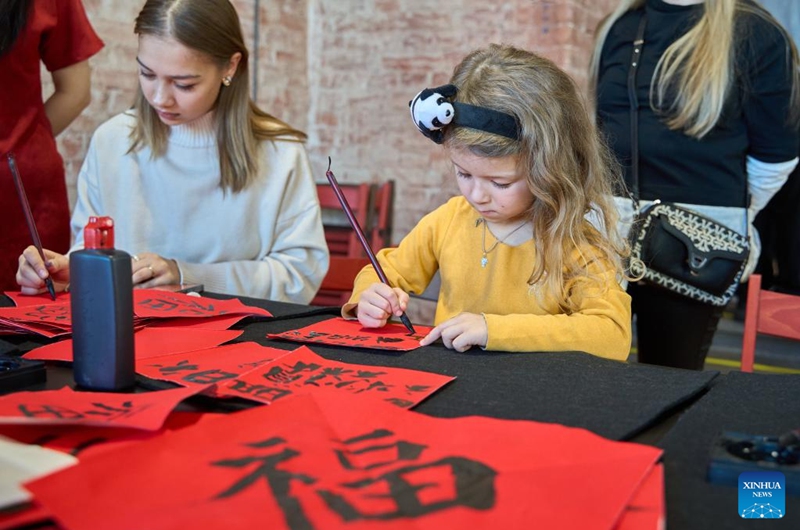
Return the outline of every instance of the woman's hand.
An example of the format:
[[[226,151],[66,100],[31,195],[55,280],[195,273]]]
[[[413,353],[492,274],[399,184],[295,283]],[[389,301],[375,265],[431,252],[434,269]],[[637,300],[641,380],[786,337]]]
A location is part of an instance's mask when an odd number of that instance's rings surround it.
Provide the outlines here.
[[[63,292],[69,283],[69,258],[61,254],[45,249],[44,254],[47,261],[43,261],[36,247],[32,245],[27,247],[19,258],[19,264],[16,279],[22,293],[28,295],[35,295],[45,291],[45,279],[49,276],[53,281],[56,292]]]
[[[488,330],[485,318],[481,314],[462,313],[436,326],[426,337],[420,341],[420,346],[426,346],[441,338],[446,348],[462,352],[466,351],[473,346],[485,347],[488,340]]]
[[[374,283],[361,293],[356,311],[356,315],[362,326],[369,328],[376,328],[385,326],[389,318],[393,315],[399,317],[405,312],[410,296],[399,288],[392,288],[382,283]]]
[[[136,255],[132,255],[132,281],[135,288],[149,288],[161,285],[176,284],[180,283],[180,272],[177,263],[173,260],[164,258],[154,253],[149,252]]]

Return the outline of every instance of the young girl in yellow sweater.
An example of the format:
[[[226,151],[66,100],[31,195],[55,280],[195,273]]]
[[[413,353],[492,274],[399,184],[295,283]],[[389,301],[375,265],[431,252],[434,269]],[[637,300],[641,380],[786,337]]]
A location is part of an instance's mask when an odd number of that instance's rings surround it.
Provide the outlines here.
[[[410,292],[422,293],[438,269],[442,280],[435,317],[436,326],[420,343],[425,346],[441,338],[446,347],[464,352],[475,345],[488,350],[517,351],[579,351],[623,361],[628,355],[631,339],[631,300],[618,283],[624,275],[622,263],[627,248],[616,232],[617,217],[610,199],[618,170],[599,137],[573,81],[551,61],[511,46],[493,45],[470,53],[455,69],[450,85],[421,91],[411,103],[412,116],[420,132],[444,146],[451,159],[461,194],[423,218],[398,247],[381,250],[377,255],[392,288],[379,282],[371,265],[357,276],[352,297],[342,310],[345,317],[356,317],[364,327],[380,327],[406,310]]]

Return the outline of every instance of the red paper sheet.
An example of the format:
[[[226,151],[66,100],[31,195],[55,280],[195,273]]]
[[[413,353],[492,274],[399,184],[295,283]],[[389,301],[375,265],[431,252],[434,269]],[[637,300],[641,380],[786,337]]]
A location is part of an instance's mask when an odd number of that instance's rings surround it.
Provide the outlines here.
[[[134,299],[134,326],[151,325],[155,320],[169,319],[172,327],[185,326],[208,329],[226,329],[247,316],[272,316],[267,310],[256,307],[247,306],[237,299],[219,300],[154,289],[138,289],[133,291]],[[39,334],[51,338],[71,333],[71,309],[68,295],[59,296],[55,302],[40,295],[27,297],[22,295],[7,293],[20,307],[0,308],[0,334],[30,333]]]
[[[43,336],[49,338],[55,338],[71,334],[71,329],[40,324],[33,324],[19,323],[13,320],[0,318],[0,335],[27,335],[34,334]]]
[[[146,328],[138,330],[134,335],[135,347],[135,358],[139,360],[173,354],[209,348],[238,338],[244,331],[238,330],[215,330],[176,328],[165,328]],[[27,359],[73,362],[72,339],[67,339],[62,341],[40,347],[30,351],[22,356]]]
[[[122,427],[152,431],[161,428],[166,418],[181,401],[199,392],[203,387],[182,388],[135,394],[92,392],[77,392],[68,387],[57,390],[14,393],[0,397],[0,424],[49,425],[53,424]]]
[[[175,411],[169,415],[160,429],[156,431],[144,431],[136,429],[108,427],[96,427],[81,425],[0,425],[0,436],[5,436],[22,443],[33,444],[70,454],[77,457],[81,460],[103,452],[116,449],[124,445],[147,440],[171,431],[175,431],[219,417],[221,414]]]
[[[300,396],[265,407],[257,407],[126,448],[123,455],[110,452],[26,485],[42,505],[70,530],[197,529],[360,529],[527,528],[611,529],[662,452],[652,447],[606,440],[587,431],[550,424],[471,417],[454,419],[432,418],[375,401],[331,394],[324,396]]]
[[[137,317],[144,318],[195,318],[237,314],[244,315],[255,315],[269,317],[272,316],[266,309],[244,305],[240,300],[234,298],[222,300],[193,296],[186,294],[147,289],[138,289],[133,291],[134,297],[134,312]]]
[[[0,321],[4,328],[13,327],[20,330],[52,337],[71,332],[71,323],[70,304],[66,302],[56,302],[40,305],[29,305],[21,307],[14,307],[0,308]]]
[[[219,386],[208,388],[215,395],[228,395],[219,385],[224,382],[232,380],[257,367],[286,355],[290,351],[262,346],[254,342],[245,342],[179,354],[152,358],[143,363],[137,364],[136,373],[155,379],[171,381],[186,386],[217,384]]]
[[[403,408],[411,408],[455,378],[422,371],[344,363],[325,359],[304,346],[272,362],[241,375],[234,380],[220,385],[220,392],[269,404],[279,399],[301,394],[327,392],[349,393],[356,396],[381,400]]]
[[[7,291],[3,293],[14,301],[15,306],[19,307],[35,305],[43,305],[55,303],[69,303],[70,299],[70,293],[66,292],[57,293],[55,302],[54,302],[48,293],[42,293],[35,295],[27,295],[23,294],[19,291]]]
[[[420,347],[419,341],[429,333],[432,327],[419,325],[414,325],[417,334],[410,334],[402,324],[390,323],[381,328],[364,328],[357,320],[347,320],[338,317],[319,322],[303,328],[275,334],[268,334],[268,338],[276,338],[305,343],[315,343],[362,348],[405,351],[409,351]]]
[[[626,508],[619,523],[614,530],[661,530],[665,528],[666,511],[664,489],[664,475],[663,464],[657,464],[651,471]]]
[[[147,324],[148,328],[169,327],[178,327],[198,329],[219,330],[225,330],[230,328],[234,325],[249,315],[225,315],[213,317],[197,318],[191,318],[155,319],[148,319]]]

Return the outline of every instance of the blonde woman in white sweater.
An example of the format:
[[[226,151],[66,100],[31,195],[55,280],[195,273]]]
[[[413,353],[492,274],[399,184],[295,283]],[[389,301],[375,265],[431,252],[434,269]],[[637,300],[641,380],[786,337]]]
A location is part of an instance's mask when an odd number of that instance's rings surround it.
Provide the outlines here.
[[[109,120],[96,130],[78,179],[78,201],[71,221],[75,242],[71,252],[83,247],[82,230],[90,215],[110,215],[115,221],[116,247],[134,254],[133,281],[138,288],[177,283],[200,283],[213,292],[306,303],[312,299],[328,267],[328,255],[315,188],[303,142],[306,135],[255,107],[248,95],[248,61],[238,16],[230,1],[184,2],[173,0],[148,0],[136,20],[135,33],[140,37],[137,59],[140,84],[134,108]],[[68,257],[47,250],[45,264],[31,246],[21,256],[17,279],[24,293],[40,292],[49,274],[59,290],[69,283]]]

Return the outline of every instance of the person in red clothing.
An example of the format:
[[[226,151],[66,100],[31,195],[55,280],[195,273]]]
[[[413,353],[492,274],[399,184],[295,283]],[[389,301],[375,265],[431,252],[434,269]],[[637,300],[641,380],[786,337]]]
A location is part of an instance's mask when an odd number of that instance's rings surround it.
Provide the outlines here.
[[[70,244],[70,216],[63,161],[56,148],[55,137],[80,114],[90,101],[90,70],[87,60],[104,46],[91,26],[80,0],[0,0],[0,71],[4,80],[0,85],[0,209],[3,215],[3,228],[0,232],[0,291],[19,289],[15,279],[19,254],[32,242],[6,159],[8,153],[14,154],[44,247],[66,252]],[[42,98],[40,63],[44,63],[52,77],[56,91],[44,102]]]

